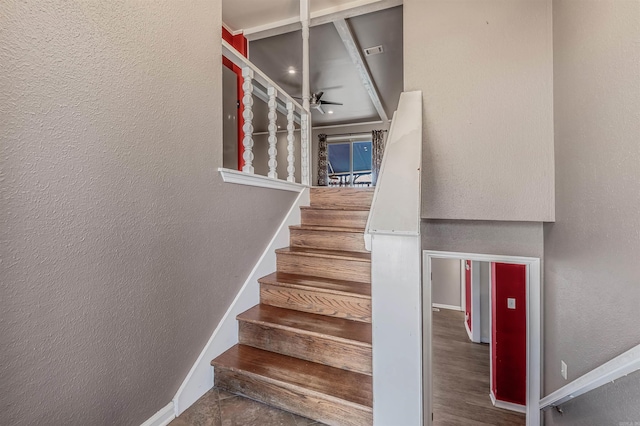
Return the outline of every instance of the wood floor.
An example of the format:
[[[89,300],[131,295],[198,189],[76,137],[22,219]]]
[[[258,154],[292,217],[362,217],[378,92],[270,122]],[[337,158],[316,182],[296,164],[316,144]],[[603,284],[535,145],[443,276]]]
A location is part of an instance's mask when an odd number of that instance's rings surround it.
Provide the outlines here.
[[[508,426],[525,425],[525,415],[493,407],[489,395],[490,389],[489,346],[484,344],[475,344],[469,340],[464,325],[464,312],[441,309],[433,312],[433,377],[434,397],[433,401],[434,425],[438,426],[449,425]]]

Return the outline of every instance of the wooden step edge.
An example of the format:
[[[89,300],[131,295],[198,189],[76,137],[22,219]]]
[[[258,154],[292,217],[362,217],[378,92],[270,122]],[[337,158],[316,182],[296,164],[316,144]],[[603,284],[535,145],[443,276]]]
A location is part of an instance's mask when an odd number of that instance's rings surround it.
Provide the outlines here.
[[[364,234],[366,228],[357,228],[341,227],[310,225],[290,225],[288,229],[292,230],[311,231],[328,232],[347,233],[351,233]]]
[[[319,205],[315,204],[317,205],[301,206],[300,207],[301,210],[329,210],[345,212],[353,211],[354,212],[364,212],[362,211],[370,212],[370,205],[369,207],[361,205],[347,206],[325,205]]]
[[[315,396],[316,398],[328,400],[334,403],[342,404],[352,408],[368,412],[372,412],[372,406],[364,405],[337,397],[336,396],[324,393],[285,381],[274,379],[270,377],[252,372],[248,370],[244,370],[219,363],[218,364],[214,358],[210,364],[215,368],[221,368],[259,380],[261,380],[273,385],[282,387],[293,392]],[[310,361],[306,361],[312,364],[317,364]],[[356,374],[360,374],[365,375],[361,373],[353,373]],[[280,355],[284,357],[287,355]]]
[[[313,291],[321,293],[338,295],[371,300],[371,295],[363,294],[340,290],[324,288],[325,287],[316,287],[312,285],[299,284],[295,283],[287,282],[284,280],[279,280],[271,279],[270,275],[257,279],[260,284],[272,285],[289,288],[293,288],[302,290]],[[361,285],[368,285],[360,282],[353,282],[354,284]]]
[[[341,260],[347,260],[367,263],[371,263],[370,253],[366,252],[344,251],[337,251],[320,249],[304,248],[298,248],[287,247],[274,250],[277,254],[290,254],[299,256],[323,258]],[[365,257],[356,255],[364,255],[368,255]]]
[[[345,338],[333,335],[300,328],[285,325],[273,322],[261,321],[242,317],[243,313],[236,316],[236,320],[267,327],[289,331],[296,333],[325,339],[365,348],[373,348],[371,343],[364,342],[357,340]]]

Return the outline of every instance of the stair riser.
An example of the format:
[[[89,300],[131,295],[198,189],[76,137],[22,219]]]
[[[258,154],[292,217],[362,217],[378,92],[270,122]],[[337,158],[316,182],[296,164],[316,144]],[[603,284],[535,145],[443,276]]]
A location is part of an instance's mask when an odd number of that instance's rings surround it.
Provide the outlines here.
[[[292,229],[290,232],[290,245],[295,247],[312,248],[331,250],[340,250],[368,253],[365,247],[363,233],[351,232],[336,232],[301,229]]]
[[[361,207],[368,210],[370,208],[373,196],[373,190],[359,190],[351,188],[311,188],[310,201],[311,206],[336,207],[340,208],[343,207]]]
[[[325,293],[318,292],[269,284],[261,284],[261,290],[260,297],[261,303],[273,306],[305,312],[358,321],[371,323],[371,300],[367,298],[356,297],[341,294]]]
[[[265,350],[355,372],[371,375],[372,356],[370,347],[363,346],[307,334],[299,333],[289,330],[240,321],[239,326],[239,342],[243,344]]]
[[[371,283],[371,266],[370,262],[366,262],[344,259],[327,258],[306,256],[293,253],[277,253],[277,271],[285,273],[296,274],[326,278]]]
[[[301,221],[302,225],[327,226],[332,226],[348,228],[365,229],[369,212],[367,211],[352,211],[330,210],[324,210],[302,209],[302,219]]]
[[[315,420],[333,426],[356,426],[373,425],[372,411],[364,407],[349,404],[339,400],[317,394],[298,387],[284,386],[277,382],[273,382],[254,375],[247,375],[215,367],[215,385],[224,390],[242,395],[247,397]]]

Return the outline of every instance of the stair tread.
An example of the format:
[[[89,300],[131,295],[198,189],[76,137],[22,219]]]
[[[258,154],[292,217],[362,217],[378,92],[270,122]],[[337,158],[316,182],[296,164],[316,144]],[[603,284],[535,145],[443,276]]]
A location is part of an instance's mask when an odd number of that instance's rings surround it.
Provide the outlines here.
[[[300,206],[301,209],[306,210],[324,210],[347,211],[353,211],[358,212],[367,211],[367,212],[371,209],[361,206],[345,206],[323,205],[315,205],[311,206]]]
[[[290,254],[294,254],[311,257],[318,257],[357,261],[366,262],[370,262],[371,258],[370,253],[355,252],[349,251],[340,251],[298,247],[286,247],[284,248],[276,249],[276,253]]]
[[[261,283],[276,285],[282,285],[290,287],[311,287],[316,291],[337,293],[369,298],[371,297],[371,288],[370,284],[353,281],[338,280],[326,278],[318,278],[311,276],[283,273],[281,272],[275,272],[259,279]]]
[[[301,332],[331,339],[344,341],[355,345],[371,347],[371,324],[338,318],[309,313],[262,304],[259,304],[237,316],[237,320],[278,328],[288,329],[297,332]]]
[[[343,227],[326,226],[312,225],[292,225],[288,227],[292,230],[303,230],[316,231],[337,232],[354,233],[358,233],[362,234],[365,230],[363,228]]]
[[[372,380],[370,376],[295,358],[243,345],[235,345],[211,362],[212,367],[224,368],[241,373],[248,373],[262,377],[267,380],[329,396],[363,407],[372,408]]]

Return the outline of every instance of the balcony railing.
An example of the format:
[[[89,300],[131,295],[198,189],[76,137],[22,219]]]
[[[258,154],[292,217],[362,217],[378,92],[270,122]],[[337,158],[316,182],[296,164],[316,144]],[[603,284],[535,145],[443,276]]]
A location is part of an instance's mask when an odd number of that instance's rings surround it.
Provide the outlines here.
[[[300,144],[301,172],[301,180],[303,185],[310,185],[311,181],[310,152],[310,113],[303,108],[298,102],[281,88],[256,66],[223,39],[222,44],[222,55],[241,69],[243,80],[242,84],[243,94],[241,101],[244,108],[243,114],[244,124],[242,129],[244,134],[242,141],[244,164],[242,168],[242,173],[254,174],[253,162],[254,158],[254,128],[253,123],[254,113],[253,108],[254,96],[266,102],[268,106],[268,177],[272,179],[280,179],[277,172],[277,126],[276,121],[278,111],[287,117],[287,172],[286,181],[295,183],[295,123],[300,124],[301,136]]]

